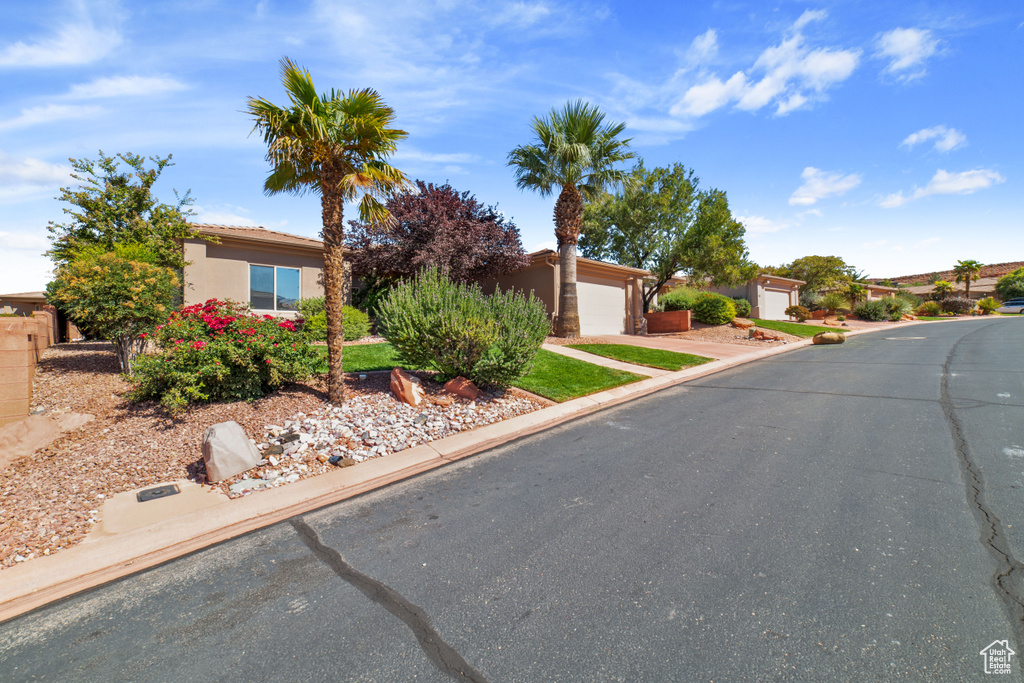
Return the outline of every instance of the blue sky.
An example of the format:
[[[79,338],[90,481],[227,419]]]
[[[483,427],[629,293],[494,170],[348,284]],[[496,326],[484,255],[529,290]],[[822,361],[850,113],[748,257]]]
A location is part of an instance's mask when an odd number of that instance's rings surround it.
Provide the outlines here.
[[[57,189],[70,182],[68,159],[126,152],[175,157],[155,189],[161,200],[173,201],[173,190],[192,190],[199,221],[264,227],[316,237],[321,226],[317,197],[264,196],[265,151],[243,110],[250,94],[286,105],[277,64],[283,55],[308,68],[319,90],[373,87],[396,110],[398,126],[409,133],[392,162],[411,177],[468,190],[514,219],[528,251],[553,245],[552,200],[517,191],[505,157],[514,146],[530,141],[531,118],[577,97],[598,104],[612,121],[625,121],[635,149],[649,167],[679,162],[696,171],[704,186],[726,190],[733,211],[745,224],[752,259],[775,266],[808,254],[837,255],[873,277],[945,270],[961,258],[990,263],[1024,259],[1022,236],[1024,7],[1017,1],[947,1],[615,2],[378,0],[86,2],[40,0],[6,4],[0,38],[0,292],[40,290],[50,276],[45,225],[63,217]]]

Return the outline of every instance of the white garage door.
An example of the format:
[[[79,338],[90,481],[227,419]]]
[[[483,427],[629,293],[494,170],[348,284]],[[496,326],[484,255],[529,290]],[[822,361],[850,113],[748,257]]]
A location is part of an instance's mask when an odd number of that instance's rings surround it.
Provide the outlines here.
[[[625,330],[626,298],[625,282],[579,275],[577,279],[577,293],[581,332],[582,336],[591,336],[607,334],[623,334]]]
[[[785,314],[785,310],[790,306],[790,294],[789,290],[782,290],[764,289],[764,305],[761,314],[761,318],[769,320],[787,320],[788,316]]]

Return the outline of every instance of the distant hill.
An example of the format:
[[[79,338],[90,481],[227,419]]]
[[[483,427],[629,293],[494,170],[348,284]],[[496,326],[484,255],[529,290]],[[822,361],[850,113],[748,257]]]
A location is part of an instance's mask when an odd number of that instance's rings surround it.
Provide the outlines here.
[[[873,278],[868,280],[876,284],[885,280],[900,284],[931,284],[936,280],[955,281],[955,272],[951,269],[948,270],[889,278]],[[985,265],[981,267],[980,278],[999,277],[1024,267],[1024,261]]]

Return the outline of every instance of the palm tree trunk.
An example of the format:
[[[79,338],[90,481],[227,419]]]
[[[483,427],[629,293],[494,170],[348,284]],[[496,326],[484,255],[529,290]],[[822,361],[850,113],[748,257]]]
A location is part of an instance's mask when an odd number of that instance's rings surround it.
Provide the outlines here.
[[[327,330],[328,362],[328,402],[337,405],[345,401],[343,362],[343,312],[345,279],[343,257],[343,198],[333,188],[337,188],[337,179],[330,169],[324,169],[322,177],[322,200],[323,239],[325,247],[325,259],[323,276]]]
[[[583,205],[582,197],[576,187],[569,185],[563,187],[555,206],[554,217],[559,248],[560,269],[559,311],[556,337],[576,338],[580,336],[580,325],[577,292],[576,246],[579,238],[582,223]]]

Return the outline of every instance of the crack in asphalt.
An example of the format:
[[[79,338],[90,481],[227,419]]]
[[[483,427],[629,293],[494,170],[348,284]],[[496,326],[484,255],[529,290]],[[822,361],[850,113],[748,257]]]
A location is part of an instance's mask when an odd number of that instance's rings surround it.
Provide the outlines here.
[[[956,414],[956,409],[949,391],[950,366],[957,348],[964,339],[988,327],[988,325],[961,337],[952,347],[943,366],[940,403],[950,428],[956,452],[960,461],[968,502],[982,530],[981,539],[998,566],[994,576],[994,588],[1009,616],[1018,650],[1024,642],[1024,566],[1014,556],[1001,521],[995,513],[988,508],[985,496],[985,483],[981,470],[971,457],[970,448],[964,435],[962,425]]]
[[[298,533],[303,543],[308,547],[315,557],[371,600],[405,623],[413,633],[428,659],[442,672],[457,680],[478,683],[486,683],[486,678],[472,667],[454,648],[445,642],[431,623],[428,615],[423,609],[411,603],[392,588],[355,569],[348,564],[337,550],[322,544],[316,532],[300,517],[289,520]]]

